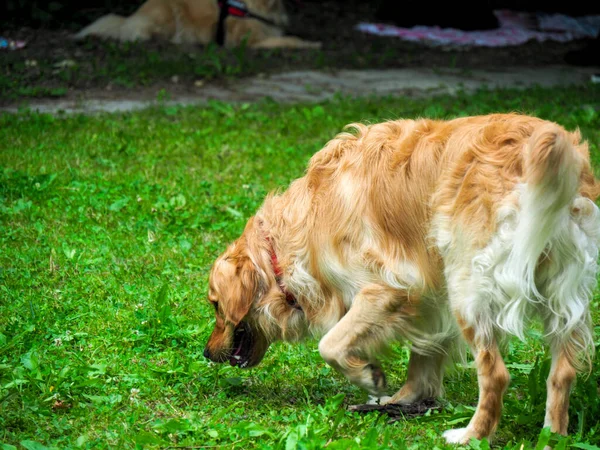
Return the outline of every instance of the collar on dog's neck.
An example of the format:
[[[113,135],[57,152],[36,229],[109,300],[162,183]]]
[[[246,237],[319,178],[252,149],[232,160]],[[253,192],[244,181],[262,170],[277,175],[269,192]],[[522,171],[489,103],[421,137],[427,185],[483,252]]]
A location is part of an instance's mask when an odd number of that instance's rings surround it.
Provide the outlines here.
[[[273,245],[269,236],[266,236],[266,239],[269,244],[270,248],[269,250],[271,258],[271,263],[277,283],[279,288],[285,296],[287,304],[295,309],[302,310],[293,294],[288,291],[285,287],[282,282],[282,276],[283,272],[279,264]]]
[[[253,13],[249,10],[245,2],[241,0],[219,0],[218,4],[220,12],[217,26],[216,41],[219,46],[223,46],[225,42],[225,19],[229,16],[233,16],[239,18],[250,18],[258,20],[268,25],[277,27],[279,25],[272,20]]]

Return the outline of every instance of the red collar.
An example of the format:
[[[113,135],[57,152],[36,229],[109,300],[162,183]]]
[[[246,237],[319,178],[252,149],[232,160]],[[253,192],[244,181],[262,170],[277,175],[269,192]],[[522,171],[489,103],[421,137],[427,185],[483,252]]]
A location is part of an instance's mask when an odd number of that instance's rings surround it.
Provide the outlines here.
[[[271,20],[251,12],[243,0],[219,0],[218,5],[220,9],[217,27],[216,40],[218,45],[223,46],[225,42],[225,21],[228,16],[233,16],[239,18],[248,18],[255,19],[275,27],[279,27],[278,24]]]
[[[280,266],[273,246],[271,240],[267,235],[266,239],[270,246],[271,263],[278,286],[282,292],[285,296],[288,305],[296,309],[301,310],[294,295],[287,290],[282,282],[282,278],[283,272]]]

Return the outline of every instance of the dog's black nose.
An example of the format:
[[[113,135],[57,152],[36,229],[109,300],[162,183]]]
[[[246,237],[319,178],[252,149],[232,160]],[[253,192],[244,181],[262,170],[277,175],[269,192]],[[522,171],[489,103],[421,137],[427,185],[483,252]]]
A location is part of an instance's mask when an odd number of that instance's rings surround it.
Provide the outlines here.
[[[209,348],[205,348],[203,354],[205,358],[210,359],[210,353],[208,349]]]

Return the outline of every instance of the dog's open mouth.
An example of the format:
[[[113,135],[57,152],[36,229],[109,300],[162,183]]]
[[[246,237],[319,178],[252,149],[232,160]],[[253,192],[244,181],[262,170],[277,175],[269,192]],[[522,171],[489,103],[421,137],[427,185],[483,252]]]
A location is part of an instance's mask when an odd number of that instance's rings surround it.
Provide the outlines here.
[[[250,354],[253,342],[251,330],[243,321],[236,329],[234,333],[234,341],[232,354],[229,359],[231,366],[237,366],[241,368],[244,368],[248,366],[250,361]]]

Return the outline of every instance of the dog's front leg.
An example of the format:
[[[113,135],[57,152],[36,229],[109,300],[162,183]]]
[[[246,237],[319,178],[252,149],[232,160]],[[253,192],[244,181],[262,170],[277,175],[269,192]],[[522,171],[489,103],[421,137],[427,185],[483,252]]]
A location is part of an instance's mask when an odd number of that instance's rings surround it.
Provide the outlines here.
[[[319,49],[322,47],[322,43],[317,41],[307,41],[294,36],[272,36],[251,44],[249,45],[253,48],[308,48]]]
[[[397,327],[409,316],[412,309],[406,307],[408,298],[405,291],[375,284],[371,284],[362,289],[354,299],[352,306],[345,316],[322,338],[319,344],[319,352],[326,362],[343,374],[354,384],[377,396],[383,395],[386,388],[386,380],[377,358],[383,349],[395,338]]]

